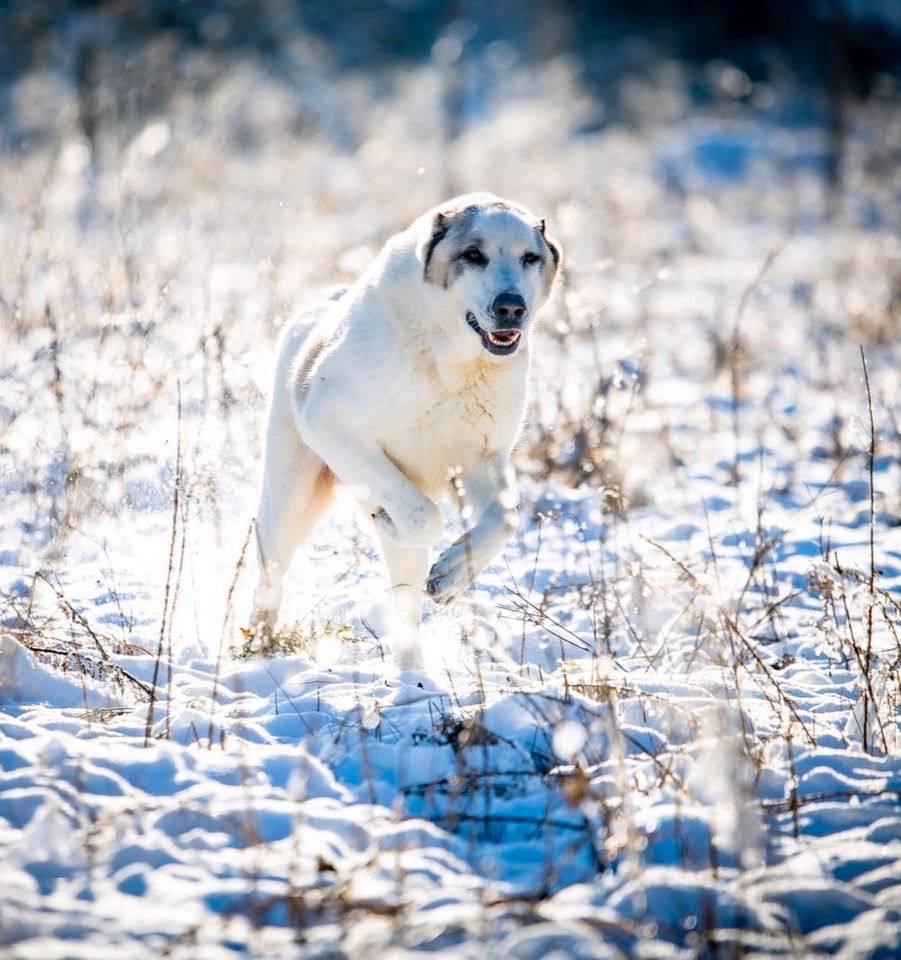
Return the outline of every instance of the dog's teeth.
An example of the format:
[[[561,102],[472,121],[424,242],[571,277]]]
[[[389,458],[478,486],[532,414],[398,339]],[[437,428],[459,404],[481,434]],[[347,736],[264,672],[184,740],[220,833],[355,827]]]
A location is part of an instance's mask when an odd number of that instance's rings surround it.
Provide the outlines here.
[[[486,331],[489,341],[496,346],[509,346],[516,342],[519,338],[519,331],[511,331],[505,332],[502,336],[490,331]]]

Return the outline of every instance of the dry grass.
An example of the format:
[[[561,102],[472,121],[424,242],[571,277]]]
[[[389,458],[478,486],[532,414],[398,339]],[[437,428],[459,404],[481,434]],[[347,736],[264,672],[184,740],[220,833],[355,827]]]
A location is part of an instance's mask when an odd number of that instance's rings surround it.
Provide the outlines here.
[[[58,50],[14,87],[16,117],[29,145],[0,153],[0,297],[6,341],[0,421],[4,522],[21,536],[20,562],[36,571],[31,583],[13,583],[2,599],[3,628],[52,668],[105,684],[146,710],[146,745],[171,737],[175,649],[189,639],[192,552],[206,536],[234,561],[222,599],[216,682],[229,662],[257,657],[256,640],[239,632],[246,547],[235,547],[246,522],[273,331],[319,284],[353,277],[389,235],[453,187],[511,194],[548,215],[568,252],[566,274],[537,345],[533,412],[516,457],[536,496],[535,516],[500,607],[503,658],[472,640],[473,670],[517,661],[520,675],[503,694],[519,698],[547,735],[512,769],[499,760],[505,745],[483,725],[490,698],[441,703],[425,736],[454,753],[455,774],[407,788],[402,801],[476,846],[504,839],[512,827],[539,844],[571,833],[567,856],[549,858],[544,884],[521,902],[485,901],[486,915],[536,918],[572,858],[589,850],[597,865],[639,863],[642,836],[633,816],[636,796],[695,802],[685,771],[714,743],[725,746],[736,790],[725,800],[739,838],[710,836],[707,866],[716,873],[736,844],[748,868],[759,862],[761,824],[786,811],[794,817],[818,796],[760,801],[754,788],[778,753],[816,745],[819,734],[783,677],[794,661],[784,613],[801,600],[809,607],[822,669],[848,668],[860,687],[845,730],[846,742],[876,755],[897,751],[901,608],[879,572],[901,513],[901,437],[897,413],[901,278],[896,240],[886,226],[861,226],[857,210],[878,208],[897,191],[898,166],[867,175],[867,156],[898,150],[898,106],[874,100],[852,115],[859,138],[847,142],[849,181],[832,218],[827,187],[802,164],[750,149],[749,177],[709,187],[678,148],[697,121],[723,137],[736,104],[695,112],[690,71],[670,67],[665,114],[647,105],[661,90],[651,75],[629,79],[630,122],[577,133],[591,103],[573,64],[565,58],[510,72],[509,89],[489,85],[484,117],[451,129],[442,109],[449,78],[435,61],[382,72],[375,91],[366,76],[338,72],[310,37],[298,37],[291,56],[274,72],[250,57],[221,72],[204,56],[169,50],[162,39],[138,51],[157,82],[177,67],[178,86],[137,109],[140,71],[122,72],[121,52],[95,45],[92,81],[79,83],[74,60]],[[168,517],[168,548],[159,575],[161,610],[153,627],[133,625],[124,607],[116,630],[95,623],[86,597],[67,598],[65,551],[91,525],[143,516]],[[408,901],[401,868],[395,901],[367,903],[334,865],[320,864],[314,879],[279,901],[298,925],[379,913],[403,935]],[[566,519],[549,483],[598,497],[602,521],[577,532],[566,567],[539,582],[543,529]],[[354,626],[318,612],[277,632],[266,655],[312,656],[321,643],[376,650],[379,638],[354,638]],[[768,521],[787,499],[822,516],[822,541],[800,580],[784,541],[793,532]],[[830,497],[845,483],[866,484],[866,494],[838,508],[868,541],[868,564],[854,567],[829,543]],[[692,494],[700,464],[720,484],[742,541],[740,576],[723,530]],[[546,789],[548,809],[522,821],[492,810],[497,801],[532,781]],[[701,548],[665,539],[644,520],[675,523],[689,514],[701,531]],[[553,731],[565,721],[587,730],[586,743],[564,762],[553,751]],[[698,687],[690,706],[649,688],[658,674]],[[391,715],[363,713],[360,741],[391,734]],[[233,910],[260,925],[275,904],[249,895]],[[552,683],[529,653],[538,636],[560,663]],[[149,684],[115,662],[118,654],[155,659]],[[475,58],[456,67],[475,87],[494,69]],[[636,737],[641,718],[670,732],[662,745]],[[716,955],[719,933],[702,925],[697,950]],[[216,744],[217,685],[203,746]]]

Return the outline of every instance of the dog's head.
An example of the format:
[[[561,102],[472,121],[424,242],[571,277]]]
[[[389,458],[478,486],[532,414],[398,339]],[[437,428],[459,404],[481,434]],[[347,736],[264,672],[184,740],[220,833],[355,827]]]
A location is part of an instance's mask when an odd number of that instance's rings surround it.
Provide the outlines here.
[[[486,195],[460,197],[441,207],[432,215],[429,235],[422,240],[421,251],[424,281],[443,295],[442,313],[452,321],[459,320],[461,331],[469,337],[478,337],[482,348],[493,356],[502,357],[515,353],[527,332],[533,318],[547,300],[561,260],[560,247],[547,235],[544,222],[519,205]]]

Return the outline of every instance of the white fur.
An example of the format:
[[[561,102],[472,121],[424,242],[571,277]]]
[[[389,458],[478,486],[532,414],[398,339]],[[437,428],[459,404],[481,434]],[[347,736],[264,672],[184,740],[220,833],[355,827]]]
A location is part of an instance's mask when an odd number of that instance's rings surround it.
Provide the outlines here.
[[[508,460],[525,408],[531,320],[545,302],[556,268],[556,251],[544,237],[543,225],[522,208],[483,194],[458,198],[428,213],[390,240],[357,284],[321,303],[282,332],[269,415],[257,529],[260,572],[251,623],[265,634],[272,630],[281,601],[283,574],[297,547],[331,501],[335,482],[347,484],[375,523],[388,570],[397,617],[394,653],[402,667],[421,663],[418,635],[424,588],[438,603],[454,600],[503,546],[516,525],[516,498]],[[466,322],[467,312],[486,330],[505,328],[490,313],[494,296],[509,289],[521,294],[529,310],[517,350],[510,355],[495,356]],[[431,264],[444,266],[472,236],[479,239],[490,262],[475,268],[459,261],[456,277],[446,286],[426,279],[425,264],[430,239],[440,225],[454,229],[431,247]],[[451,493],[462,497],[469,529],[429,567],[429,550],[444,534],[437,501]],[[543,254],[543,265],[525,265],[521,257],[526,249]]]

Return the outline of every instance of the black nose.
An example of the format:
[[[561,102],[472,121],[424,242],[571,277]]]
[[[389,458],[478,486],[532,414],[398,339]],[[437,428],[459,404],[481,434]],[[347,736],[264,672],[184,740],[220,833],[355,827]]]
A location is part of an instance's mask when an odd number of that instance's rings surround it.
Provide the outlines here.
[[[497,322],[517,325],[522,323],[527,313],[526,303],[520,294],[509,292],[503,292],[496,296],[491,306],[491,311]]]

